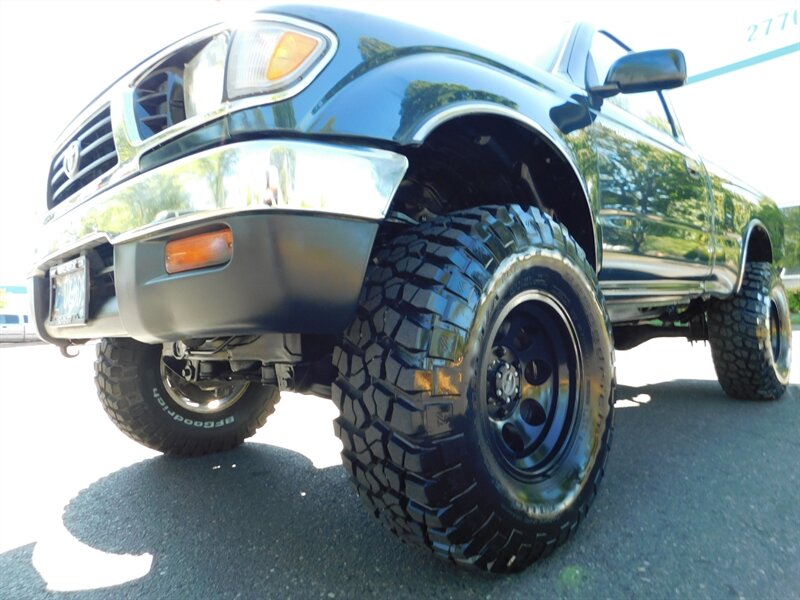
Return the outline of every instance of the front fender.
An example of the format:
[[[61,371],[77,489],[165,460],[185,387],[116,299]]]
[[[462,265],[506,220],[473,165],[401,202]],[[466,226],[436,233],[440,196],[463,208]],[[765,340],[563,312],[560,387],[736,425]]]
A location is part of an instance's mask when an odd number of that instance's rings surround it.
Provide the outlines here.
[[[463,116],[491,115],[512,121],[541,137],[568,166],[582,192],[591,223],[596,212],[596,199],[591,196],[589,180],[597,175],[590,140],[591,113],[579,96],[569,94],[576,89],[545,73],[541,74],[546,83],[473,56],[426,47],[411,53],[398,53],[376,66],[354,73],[319,106],[305,131],[312,136],[334,135],[378,140],[393,147],[421,145],[443,123]],[[595,256],[600,256],[599,236],[594,232]]]
[[[549,117],[549,110],[558,103],[555,91],[533,81],[511,76],[498,68],[468,57],[431,49],[414,54],[398,56],[362,73],[354,74],[350,80],[327,98],[308,126],[307,132],[313,134],[333,134],[374,138],[401,145],[422,143],[424,136],[418,135],[435,116],[450,107],[465,103],[478,102],[505,108],[535,122],[554,140],[558,138],[557,130]]]

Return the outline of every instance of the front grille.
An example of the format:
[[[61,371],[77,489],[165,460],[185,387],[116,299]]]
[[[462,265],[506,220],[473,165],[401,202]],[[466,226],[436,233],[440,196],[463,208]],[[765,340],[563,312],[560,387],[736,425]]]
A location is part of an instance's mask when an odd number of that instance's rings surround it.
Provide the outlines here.
[[[85,124],[76,135],[59,150],[51,167],[48,189],[48,208],[53,208],[97,178],[103,175],[117,165],[118,160],[113,137],[110,110],[107,106]],[[65,170],[64,162],[68,152],[72,152],[77,144],[77,156],[70,157],[71,161],[75,159],[71,178]]]
[[[140,137],[144,140],[185,119],[183,92],[182,67],[169,65],[164,65],[149,73],[136,87],[134,97],[135,116]]]

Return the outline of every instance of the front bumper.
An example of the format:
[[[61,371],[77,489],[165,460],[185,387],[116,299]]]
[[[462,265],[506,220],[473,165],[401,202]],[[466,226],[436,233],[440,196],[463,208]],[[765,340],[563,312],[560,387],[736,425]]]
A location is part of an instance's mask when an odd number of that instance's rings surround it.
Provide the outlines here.
[[[70,199],[49,213],[41,238],[32,283],[37,327],[42,338],[53,342],[111,336],[129,336],[150,343],[190,338],[275,332],[290,333],[341,333],[353,314],[375,235],[407,167],[406,157],[384,150],[292,140],[261,140],[236,143],[198,153],[134,177],[87,200]],[[78,326],[55,326],[48,322],[51,295],[48,268],[83,254],[91,256],[93,284],[90,293],[88,323]],[[227,265],[171,275],[165,272],[164,249],[167,242],[190,232],[223,225],[232,228],[235,252]],[[113,273],[113,293],[98,293],[93,279]],[[97,260],[113,247],[113,259]]]
[[[408,165],[407,159],[402,155],[379,149],[288,140],[261,140],[235,143],[194,154],[137,176],[83,201],[79,194],[55,208],[47,216],[37,248],[36,268],[41,270],[84,248],[104,242],[115,244],[143,238],[177,227],[226,215],[247,212],[286,210],[324,213],[375,220],[383,218]]]

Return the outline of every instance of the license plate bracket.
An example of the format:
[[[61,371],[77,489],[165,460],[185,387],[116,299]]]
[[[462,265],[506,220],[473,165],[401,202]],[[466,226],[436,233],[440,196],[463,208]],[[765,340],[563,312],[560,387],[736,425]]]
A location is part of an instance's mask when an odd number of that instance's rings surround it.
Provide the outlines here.
[[[49,324],[55,326],[74,326],[86,324],[88,316],[89,294],[89,274],[87,256],[81,256],[77,258],[50,269],[50,305]]]

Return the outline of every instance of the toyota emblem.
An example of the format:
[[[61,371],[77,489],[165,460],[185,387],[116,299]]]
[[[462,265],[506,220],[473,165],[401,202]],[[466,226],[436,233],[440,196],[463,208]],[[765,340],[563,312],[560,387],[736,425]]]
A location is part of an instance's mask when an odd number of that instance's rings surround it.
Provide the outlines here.
[[[65,151],[63,161],[63,169],[68,179],[74,178],[77,174],[80,168],[80,144],[78,140],[75,140],[68,145]]]

